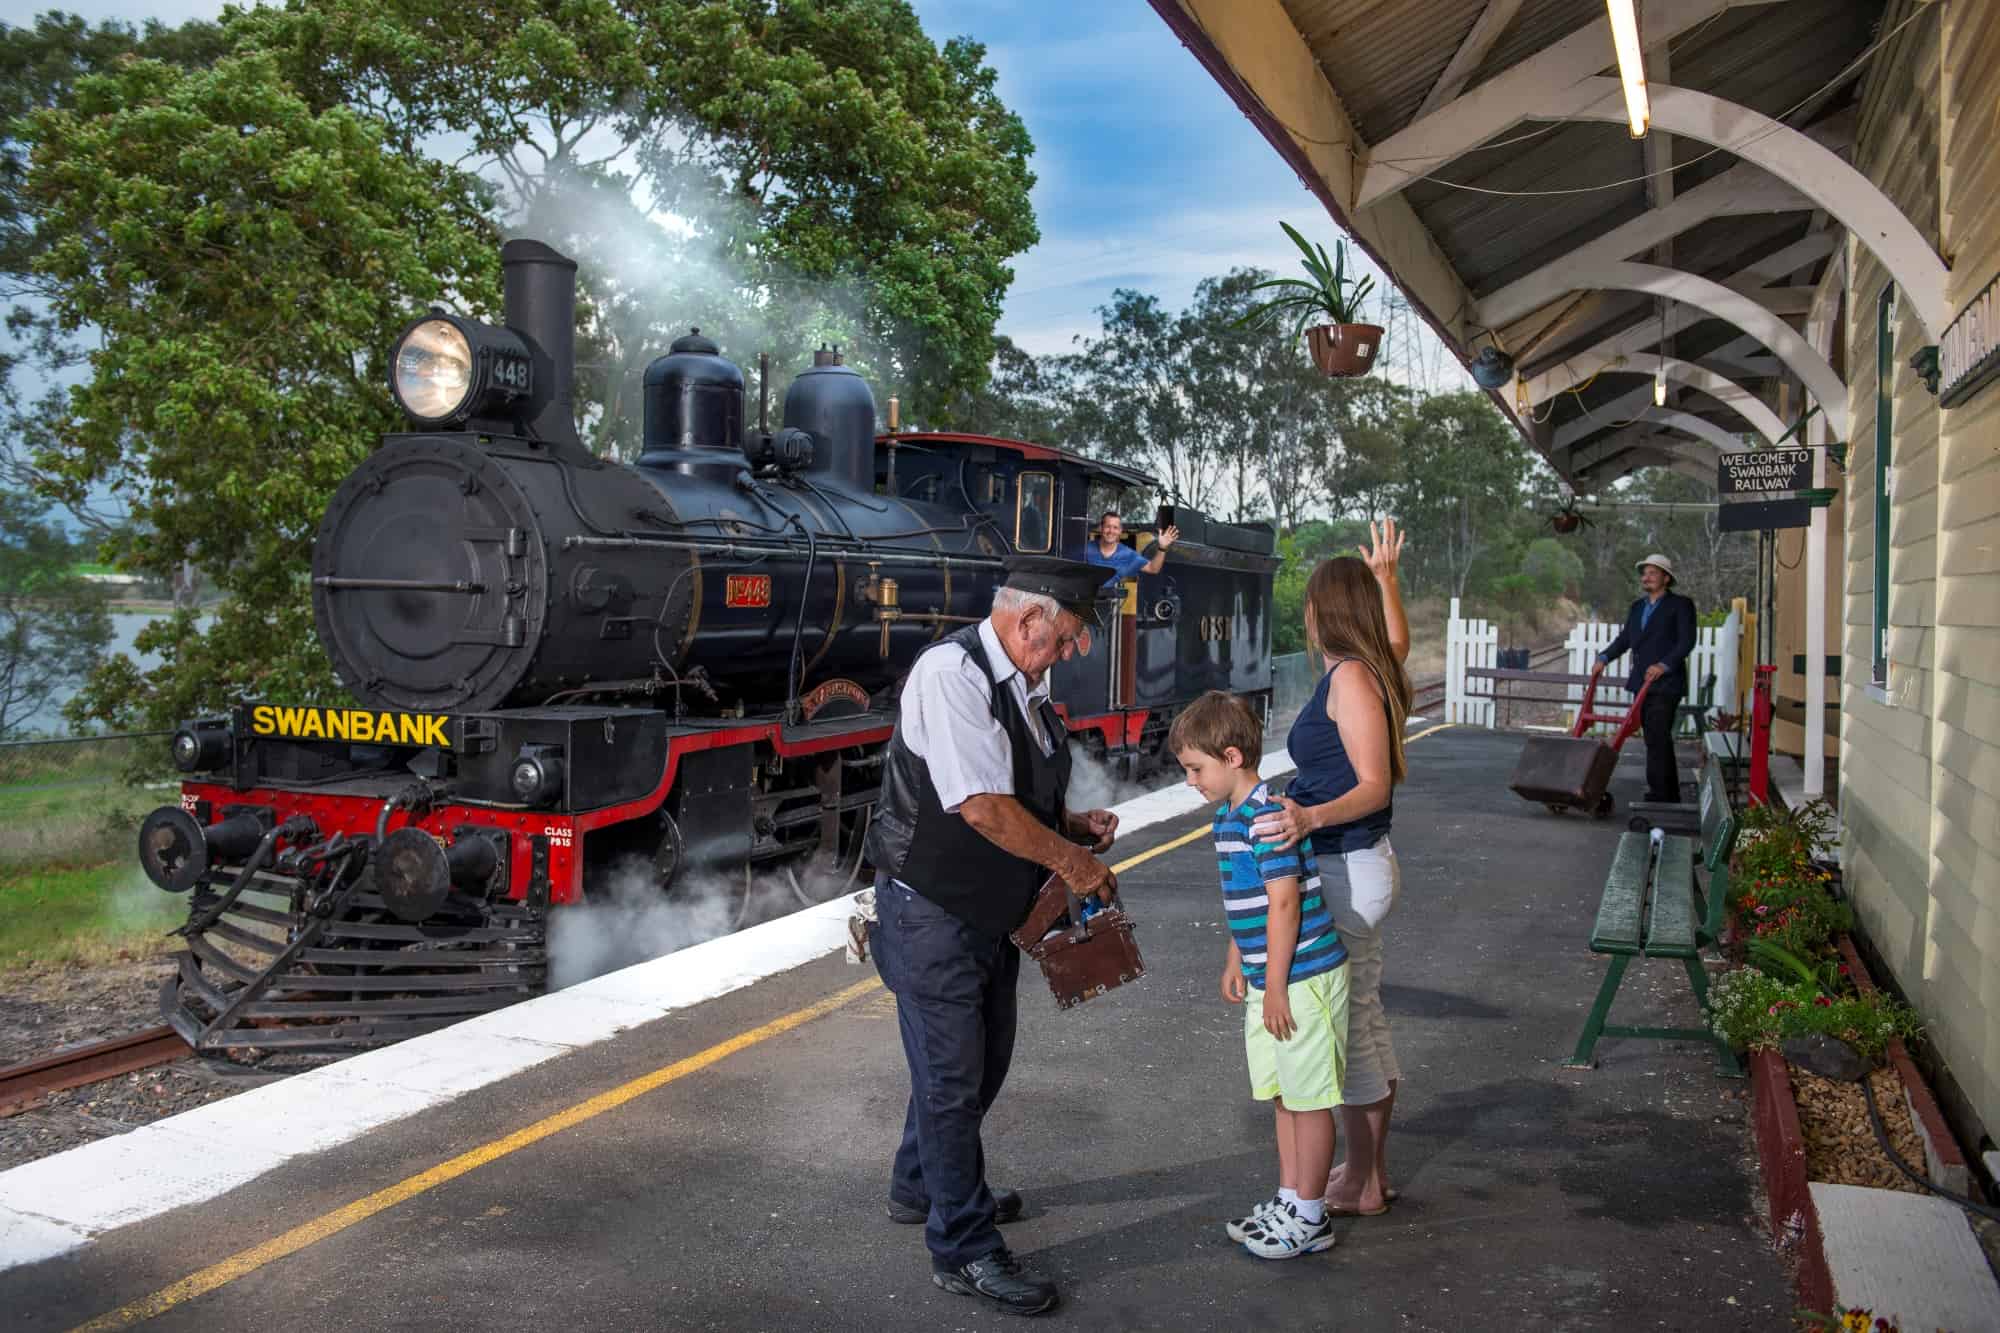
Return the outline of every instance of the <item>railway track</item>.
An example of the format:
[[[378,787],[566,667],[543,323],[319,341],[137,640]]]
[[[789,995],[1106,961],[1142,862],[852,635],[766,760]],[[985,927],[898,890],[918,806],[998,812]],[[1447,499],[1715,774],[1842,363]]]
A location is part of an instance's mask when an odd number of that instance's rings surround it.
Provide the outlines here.
[[[191,1050],[172,1028],[162,1025],[108,1040],[79,1046],[47,1057],[0,1068],[0,1116],[8,1115],[34,1104],[51,1093],[89,1084],[179,1059]]]
[[[1413,702],[1411,712],[1421,714],[1430,713],[1443,707],[1446,693],[1446,677],[1442,672],[1413,681]],[[1563,660],[1566,649],[1564,641],[1553,641],[1530,649],[1529,670],[1539,670],[1551,668]]]

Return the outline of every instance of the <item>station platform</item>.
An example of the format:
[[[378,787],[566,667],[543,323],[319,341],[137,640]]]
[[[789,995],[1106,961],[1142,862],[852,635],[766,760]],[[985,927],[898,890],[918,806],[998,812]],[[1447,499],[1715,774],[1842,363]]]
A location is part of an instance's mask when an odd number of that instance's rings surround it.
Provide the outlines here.
[[[1391,1177],[1403,1196],[1385,1216],[1342,1221],[1334,1250],[1284,1263],[1261,1262],[1224,1238],[1221,1223],[1273,1189],[1270,1113],[1247,1097],[1239,1013],[1216,995],[1225,938],[1205,810],[1188,809],[1120,842],[1114,863],[1158,851],[1120,876],[1149,972],[1136,984],[1059,1013],[1032,965],[1023,970],[1020,1047],[985,1136],[992,1180],[1023,1191],[1028,1215],[1005,1232],[1014,1251],[1064,1289],[1051,1323],[1113,1329],[1767,1329],[1789,1327],[1790,1285],[1761,1227],[1743,1085],[1716,1079],[1708,1051],[1691,1045],[1604,1039],[1596,1071],[1562,1070],[1603,970],[1585,942],[1621,822],[1552,815],[1506,790],[1521,737],[1449,727],[1413,741],[1392,835],[1406,879],[1386,936],[1385,998],[1404,1074],[1391,1139]],[[886,1176],[908,1093],[891,995],[836,952],[657,1017],[253,1174],[231,1188],[0,1272],[0,1324],[22,1332],[87,1327],[222,1330],[923,1330],[1019,1327],[983,1303],[933,1288],[920,1231],[885,1219]],[[1625,985],[1621,1022],[1693,1023],[1685,979],[1653,963]],[[213,1117],[213,1155],[255,1154],[284,1124],[237,1129]],[[587,1021],[576,994],[540,1000],[552,1042],[566,1016]],[[1636,747],[1613,780],[1621,806],[1641,793]],[[35,1178],[58,1212],[61,1156]],[[315,1107],[314,1120],[371,1116],[359,1103]],[[449,1079],[447,1046],[424,1059]]]

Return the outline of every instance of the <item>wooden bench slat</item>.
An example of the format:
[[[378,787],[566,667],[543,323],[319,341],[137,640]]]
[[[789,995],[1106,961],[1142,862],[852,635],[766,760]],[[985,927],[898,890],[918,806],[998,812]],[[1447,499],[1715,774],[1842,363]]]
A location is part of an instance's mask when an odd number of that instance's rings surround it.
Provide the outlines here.
[[[1644,952],[1653,957],[1691,957],[1695,956],[1694,875],[1694,842],[1684,837],[1668,836],[1662,842],[1659,860],[1654,873]]]
[[[1628,832],[1622,835],[1606,881],[1590,943],[1592,951],[1604,953],[1638,953],[1641,945],[1641,914],[1645,891],[1650,850],[1647,835]]]

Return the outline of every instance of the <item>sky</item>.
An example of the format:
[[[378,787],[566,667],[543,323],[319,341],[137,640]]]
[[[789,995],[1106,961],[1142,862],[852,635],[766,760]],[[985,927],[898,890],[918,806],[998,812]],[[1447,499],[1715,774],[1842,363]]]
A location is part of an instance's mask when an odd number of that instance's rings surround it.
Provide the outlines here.
[[[985,44],[1003,101],[1023,119],[1035,144],[1033,200],[1042,240],[1015,260],[1015,276],[998,330],[1037,355],[1072,350],[1072,339],[1098,330],[1097,312],[1120,286],[1156,295],[1170,311],[1186,306],[1199,280],[1242,264],[1296,274],[1297,254],[1277,225],[1283,218],[1329,249],[1338,232],[1318,202],[1144,0],[912,0],[933,41],[966,35]],[[69,0],[59,6],[90,19],[179,21],[220,15],[222,0]]]

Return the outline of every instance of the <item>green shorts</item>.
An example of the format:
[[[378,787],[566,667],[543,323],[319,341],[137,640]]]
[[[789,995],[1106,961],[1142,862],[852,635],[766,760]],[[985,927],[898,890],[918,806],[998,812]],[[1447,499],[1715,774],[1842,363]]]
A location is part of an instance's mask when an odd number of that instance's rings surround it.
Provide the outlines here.
[[[1259,1101],[1282,1097],[1287,1111],[1310,1111],[1340,1106],[1348,1028],[1348,969],[1346,964],[1287,987],[1296,1032],[1286,1041],[1276,1040],[1263,1025],[1263,991],[1250,986],[1245,1003],[1245,1041],[1252,1096]]]

